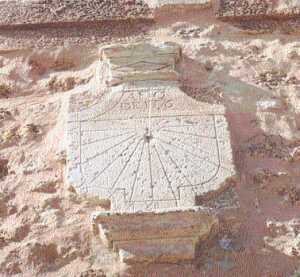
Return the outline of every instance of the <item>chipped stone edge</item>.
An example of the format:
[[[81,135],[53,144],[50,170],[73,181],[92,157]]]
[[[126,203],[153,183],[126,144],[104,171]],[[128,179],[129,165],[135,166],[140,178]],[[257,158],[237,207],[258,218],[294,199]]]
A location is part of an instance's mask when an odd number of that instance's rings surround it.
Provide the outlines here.
[[[91,216],[92,221],[92,229],[94,236],[99,237],[105,246],[118,252],[118,255],[121,256],[120,249],[116,248],[114,244],[119,241],[129,242],[134,242],[137,240],[133,239],[115,240],[113,239],[107,226],[105,225],[111,220],[117,219],[121,217],[126,219],[126,217],[131,218],[142,217],[141,219],[142,221],[144,216],[146,217],[151,216],[155,217],[156,216],[160,217],[166,215],[176,214],[193,213],[205,216],[209,216],[214,218],[214,222],[211,228],[211,234],[214,234],[214,230],[217,230],[219,225],[219,219],[217,215],[213,210],[213,209],[200,206],[192,206],[194,207],[180,208],[170,208],[162,209],[154,211],[138,212],[123,212],[103,211],[93,212]],[[157,240],[168,239],[168,236],[165,235],[158,231],[157,237],[153,238],[146,235],[143,241],[150,241],[154,239]],[[183,238],[193,238],[196,244],[199,240],[199,235],[196,229],[192,236],[179,236],[178,239]],[[172,237],[172,239],[176,239],[176,237]]]
[[[190,206],[192,207],[188,207],[178,208],[179,207],[172,208],[160,209],[152,211],[141,211],[137,212],[127,211],[100,211],[94,212],[91,214],[91,218],[93,222],[97,222],[102,219],[108,219],[109,217],[128,216],[132,216],[132,215],[136,216],[153,215],[160,215],[172,213],[194,212],[204,212],[211,213],[214,211],[210,208],[209,208],[201,206]]]

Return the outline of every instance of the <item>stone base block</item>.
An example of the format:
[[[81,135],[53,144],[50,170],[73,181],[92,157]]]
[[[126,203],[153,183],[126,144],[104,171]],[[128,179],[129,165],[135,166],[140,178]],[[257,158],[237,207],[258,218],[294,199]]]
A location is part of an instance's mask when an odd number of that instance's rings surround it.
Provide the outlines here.
[[[182,210],[170,209],[162,210],[154,212],[130,213],[97,212],[93,215],[94,233],[99,235],[104,243],[118,253],[121,260],[127,264],[145,262],[149,263],[154,262],[175,262],[194,259],[196,246],[198,243],[207,239],[213,235],[218,226],[218,219],[207,210],[197,207]]]

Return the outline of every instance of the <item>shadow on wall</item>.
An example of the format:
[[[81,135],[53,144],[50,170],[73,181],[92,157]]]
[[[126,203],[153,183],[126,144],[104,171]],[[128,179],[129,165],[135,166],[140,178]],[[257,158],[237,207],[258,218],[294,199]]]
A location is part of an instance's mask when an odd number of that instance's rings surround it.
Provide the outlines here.
[[[273,99],[272,91],[264,89],[258,87],[242,81],[235,77],[230,76],[228,73],[230,70],[229,66],[220,71],[216,71],[213,69],[213,65],[208,62],[202,64],[184,55],[183,61],[179,69],[181,72],[181,89],[188,95],[196,100],[213,104],[225,104],[226,108],[228,112],[250,112],[254,113],[258,111],[257,102],[264,99]]]

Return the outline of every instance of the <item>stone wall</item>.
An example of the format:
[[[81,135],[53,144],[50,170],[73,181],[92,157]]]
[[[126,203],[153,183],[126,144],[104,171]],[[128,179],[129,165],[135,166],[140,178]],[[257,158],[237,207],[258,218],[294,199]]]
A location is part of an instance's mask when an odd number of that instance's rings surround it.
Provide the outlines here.
[[[276,17],[280,18],[291,17],[300,17],[300,2],[296,0],[293,1],[283,0],[230,0],[218,0],[217,11],[217,16],[223,18],[247,18],[260,17],[264,19],[267,17]]]
[[[153,18],[155,8],[178,5],[181,6],[197,5],[197,7],[213,7],[215,13],[218,18],[228,20],[237,19],[237,20],[274,18],[299,20],[300,14],[300,0],[201,0],[117,0],[113,1],[109,0],[91,0],[71,1],[65,0],[61,1],[57,0],[43,0],[7,1],[0,1],[0,28],[13,28],[17,26],[48,25],[56,25],[64,27],[84,22],[97,22],[107,20],[112,20],[146,18]],[[295,25],[292,21],[291,25]]]
[[[97,21],[113,19],[123,19],[149,16],[150,10],[143,0],[134,0],[130,1],[116,0],[117,1],[105,0],[101,1],[97,0],[72,1],[64,0],[38,0],[36,1],[0,1],[0,25],[9,26],[33,24],[44,24],[64,22],[76,22]]]

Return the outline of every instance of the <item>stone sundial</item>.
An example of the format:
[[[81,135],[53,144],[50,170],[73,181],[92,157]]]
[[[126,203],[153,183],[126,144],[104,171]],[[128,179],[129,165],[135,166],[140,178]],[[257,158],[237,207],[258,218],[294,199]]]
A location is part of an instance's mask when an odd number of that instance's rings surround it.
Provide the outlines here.
[[[107,70],[106,84],[110,84],[105,93],[90,105],[82,106],[69,114],[68,126],[69,142],[69,162],[68,177],[70,182],[81,192],[99,196],[104,199],[111,199],[111,210],[134,212],[156,210],[168,208],[194,207],[196,196],[220,189],[227,178],[234,175],[230,142],[223,106],[197,102],[179,89],[177,79],[176,64],[181,58],[180,48],[173,44],[165,44],[157,46],[140,44],[128,46],[111,46],[103,48],[101,52],[101,60]]]

